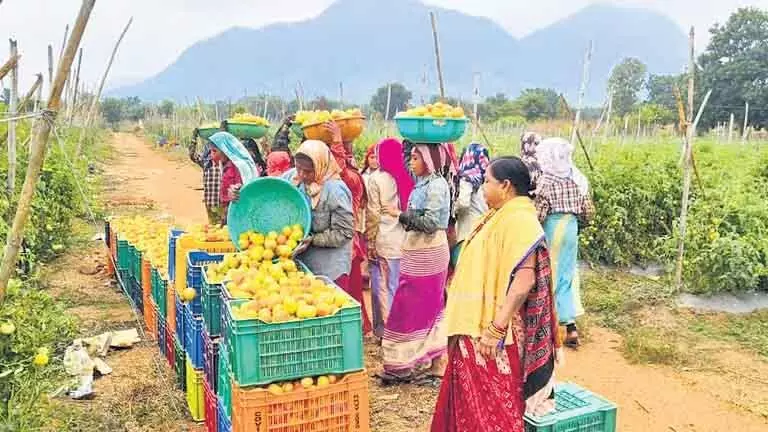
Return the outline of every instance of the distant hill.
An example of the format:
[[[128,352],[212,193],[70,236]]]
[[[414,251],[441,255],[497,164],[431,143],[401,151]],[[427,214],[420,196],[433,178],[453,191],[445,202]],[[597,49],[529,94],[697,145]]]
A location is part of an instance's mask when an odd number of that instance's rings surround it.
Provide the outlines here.
[[[602,5],[588,7],[569,17],[519,40],[490,19],[471,16],[455,11],[428,7],[415,0],[339,0],[317,17],[300,23],[276,24],[257,29],[235,28],[191,46],[170,66],[157,75],[137,84],[110,91],[111,96],[138,96],[144,100],[177,99],[200,97],[209,100],[241,97],[245,88],[253,95],[264,91],[290,98],[297,81],[302,82],[307,100],[320,95],[337,98],[339,81],[343,81],[346,100],[367,102],[377,87],[389,81],[402,82],[417,95],[425,92],[436,93],[432,39],[428,12],[437,11],[446,90],[449,95],[468,97],[472,90],[472,76],[475,71],[482,73],[481,92],[486,96],[500,91],[513,95],[526,87],[552,87],[567,94],[574,94],[578,86],[583,56],[590,38],[596,43],[588,101],[601,102],[609,70],[624,57],[633,56],[645,62],[652,73],[680,72],[686,57],[686,35],[670,19],[650,11]],[[428,70],[429,82],[426,91],[421,78]]]

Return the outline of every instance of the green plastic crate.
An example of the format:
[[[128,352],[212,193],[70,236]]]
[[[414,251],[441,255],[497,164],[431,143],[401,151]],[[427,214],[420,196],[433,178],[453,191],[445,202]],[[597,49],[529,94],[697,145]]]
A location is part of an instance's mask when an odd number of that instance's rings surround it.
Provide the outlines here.
[[[265,323],[257,319],[237,321],[233,319],[232,307],[248,300],[232,300],[225,302],[224,313],[224,324],[227,329],[222,329],[230,352],[230,363],[235,381],[241,387],[269,384],[273,382],[294,380],[305,377],[329,374],[342,374],[363,370],[363,349],[361,311],[359,303],[352,301],[354,306],[347,306],[331,316],[280,323]]]
[[[221,399],[222,404],[226,411],[228,417],[231,418],[232,413],[231,396],[231,370],[229,364],[229,356],[228,349],[225,343],[220,343],[219,348],[219,360],[217,374],[217,396]]]
[[[130,248],[129,243],[125,240],[118,239],[117,244],[117,259],[119,268],[128,270],[130,266],[131,261],[130,254]]]
[[[617,420],[617,406],[601,397],[572,383],[557,384],[555,391],[556,412],[540,417],[525,415],[526,426],[526,432],[615,432]]]
[[[180,342],[177,337],[174,337],[174,348],[175,358],[174,367],[176,375],[177,383],[176,381],[177,387],[183,391],[186,391],[186,356],[183,345]]]
[[[202,271],[202,285],[201,296],[203,320],[208,334],[212,337],[216,337],[221,335],[221,310],[222,292],[223,284],[213,284],[208,282],[206,271]]]

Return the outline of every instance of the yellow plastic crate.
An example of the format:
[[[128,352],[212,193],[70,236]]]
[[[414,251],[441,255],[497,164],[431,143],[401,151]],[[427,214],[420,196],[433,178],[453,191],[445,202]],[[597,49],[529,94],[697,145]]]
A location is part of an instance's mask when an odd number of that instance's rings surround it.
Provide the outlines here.
[[[200,369],[194,369],[188,356],[186,359],[186,395],[188,405],[192,419],[197,422],[201,422],[205,420],[205,406],[204,383],[204,370]]]
[[[176,240],[175,257],[175,279],[174,284],[177,292],[181,292],[187,288],[187,267],[188,255],[190,251],[197,250],[204,251],[210,253],[233,253],[238,251],[235,246],[231,241],[221,242],[201,242],[195,239],[189,234],[183,234]]]

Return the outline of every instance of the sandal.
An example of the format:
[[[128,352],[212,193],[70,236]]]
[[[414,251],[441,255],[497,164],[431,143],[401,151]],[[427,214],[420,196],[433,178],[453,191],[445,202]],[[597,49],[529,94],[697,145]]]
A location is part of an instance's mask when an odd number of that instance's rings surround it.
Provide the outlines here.
[[[563,343],[563,345],[571,349],[578,349],[581,345],[578,333],[576,330],[568,332],[568,333]]]
[[[376,377],[379,378],[383,387],[387,387],[391,386],[404,384],[408,384],[412,383],[413,379],[413,375],[411,374],[404,376],[400,376],[386,372],[387,371],[383,371],[376,374]]]

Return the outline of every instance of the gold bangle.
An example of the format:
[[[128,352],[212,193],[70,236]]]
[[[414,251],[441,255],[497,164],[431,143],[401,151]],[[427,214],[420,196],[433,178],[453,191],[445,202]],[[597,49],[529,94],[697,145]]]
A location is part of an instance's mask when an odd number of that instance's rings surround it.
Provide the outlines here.
[[[496,323],[492,321],[491,324],[492,327],[497,331],[502,334],[506,334],[506,330],[507,331],[505,328],[501,328],[495,324]]]
[[[486,330],[490,335],[492,337],[496,339],[500,339],[504,338],[505,334],[501,332],[493,325],[491,325],[486,328]]]

